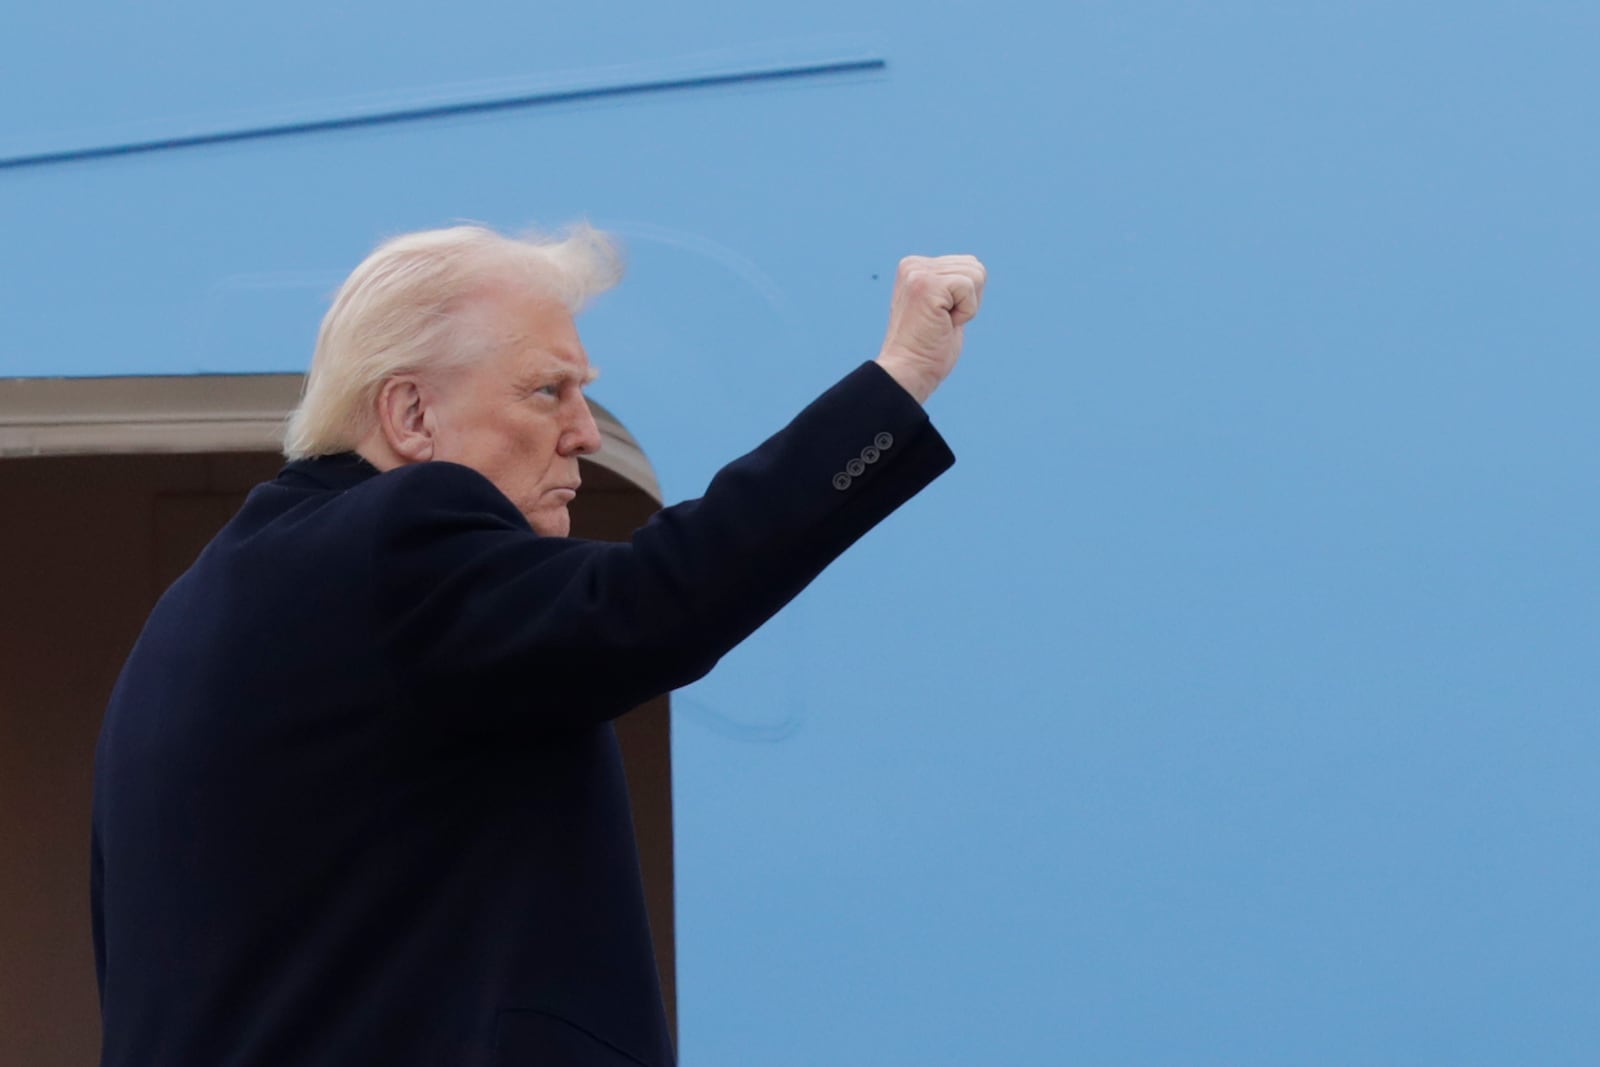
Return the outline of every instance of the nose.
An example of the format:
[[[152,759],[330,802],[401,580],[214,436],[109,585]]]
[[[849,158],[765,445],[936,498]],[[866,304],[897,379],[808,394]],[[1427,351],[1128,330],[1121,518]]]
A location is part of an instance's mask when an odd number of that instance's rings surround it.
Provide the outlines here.
[[[588,455],[598,452],[602,445],[602,438],[597,424],[586,399],[580,396],[572,418],[563,436],[563,455]]]

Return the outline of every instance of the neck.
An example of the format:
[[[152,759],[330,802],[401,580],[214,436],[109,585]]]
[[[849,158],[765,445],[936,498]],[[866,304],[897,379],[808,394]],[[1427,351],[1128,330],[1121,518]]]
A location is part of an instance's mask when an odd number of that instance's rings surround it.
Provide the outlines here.
[[[374,434],[359,444],[353,451],[382,473],[406,465],[406,461],[397,455],[380,434]]]

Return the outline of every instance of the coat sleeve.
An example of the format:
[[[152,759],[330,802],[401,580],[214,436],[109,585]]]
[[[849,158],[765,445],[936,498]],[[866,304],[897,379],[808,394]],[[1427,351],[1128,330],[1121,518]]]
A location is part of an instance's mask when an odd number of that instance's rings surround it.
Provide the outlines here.
[[[758,448],[721,469],[702,497],[663,509],[624,543],[538,536],[494,485],[467,467],[446,463],[421,464],[385,475],[373,539],[372,577],[377,631],[389,652],[401,698],[418,714],[473,733],[574,728],[614,717],[654,696],[694,681],[803,589],[828,563],[952,464],[953,456],[916,401],[870,361],[848,375]]]

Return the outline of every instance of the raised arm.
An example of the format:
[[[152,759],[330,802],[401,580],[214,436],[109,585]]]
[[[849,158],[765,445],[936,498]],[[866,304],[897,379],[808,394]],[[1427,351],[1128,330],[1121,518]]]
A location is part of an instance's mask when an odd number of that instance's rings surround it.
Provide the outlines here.
[[[625,544],[538,536],[491,483],[467,467],[445,463],[420,464],[387,474],[373,558],[376,620],[402,686],[421,712],[473,732],[572,727],[616,716],[657,694],[693,681],[793,597],[842,551],[953,463],[953,456],[918,404],[879,366],[868,362],[839,382],[763,445],[720,470],[701,497],[660,511]]]

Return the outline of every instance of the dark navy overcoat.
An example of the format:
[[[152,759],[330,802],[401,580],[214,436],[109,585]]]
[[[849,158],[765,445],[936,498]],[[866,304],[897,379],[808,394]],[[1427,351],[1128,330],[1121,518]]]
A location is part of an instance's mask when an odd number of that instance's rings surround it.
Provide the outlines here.
[[[666,1065],[674,1062],[652,950],[624,777],[610,720],[648,699],[701,677],[848,546],[954,462],[919,405],[872,362],[845,377],[763,445],[719,471],[702,498],[662,510],[626,544],[539,536],[489,480],[461,465],[428,462],[380,474],[353,454],[294,462],[261,487],[157,604],[117,684],[97,743],[93,831],[93,917],[107,1067],[402,1067],[406,1065]]]

